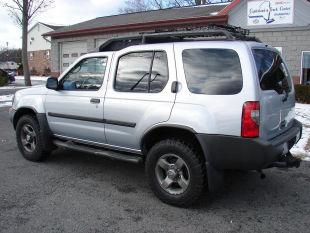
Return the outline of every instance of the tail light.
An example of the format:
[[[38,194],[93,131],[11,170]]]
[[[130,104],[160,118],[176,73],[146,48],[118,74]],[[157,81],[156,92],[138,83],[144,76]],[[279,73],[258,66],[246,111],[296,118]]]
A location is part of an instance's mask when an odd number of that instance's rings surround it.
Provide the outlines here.
[[[241,136],[243,137],[252,138],[257,137],[259,136],[259,132],[260,112],[260,103],[257,101],[248,101],[250,102],[245,102],[243,106],[242,116],[241,129]]]

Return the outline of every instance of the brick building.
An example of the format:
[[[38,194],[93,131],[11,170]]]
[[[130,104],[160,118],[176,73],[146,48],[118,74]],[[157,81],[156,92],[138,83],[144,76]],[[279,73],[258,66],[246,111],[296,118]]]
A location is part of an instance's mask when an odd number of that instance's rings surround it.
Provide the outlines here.
[[[51,58],[50,54],[51,48],[51,43],[50,38],[43,38],[42,34],[53,31],[62,27],[58,26],[55,26],[42,23],[38,21],[28,32],[28,59],[30,71],[32,75],[49,75],[51,71]]]
[[[51,55],[52,59],[52,69],[53,75],[57,76],[67,68],[80,55],[94,51],[109,38],[130,35],[135,35],[142,32],[150,32],[172,28],[178,28],[204,26],[213,23],[234,25],[249,29],[251,33],[266,43],[278,48],[282,53],[284,58],[287,62],[290,72],[294,78],[295,83],[306,83],[310,81],[310,2],[306,0],[235,0],[230,3],[213,4],[195,7],[187,7],[117,15],[98,18],[59,29],[45,34],[46,36],[50,36],[52,41]]]

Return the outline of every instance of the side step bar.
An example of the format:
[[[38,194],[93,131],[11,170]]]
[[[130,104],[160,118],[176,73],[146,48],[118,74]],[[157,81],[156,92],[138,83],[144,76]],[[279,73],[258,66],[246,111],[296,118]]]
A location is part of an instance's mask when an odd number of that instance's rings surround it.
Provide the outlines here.
[[[106,157],[112,159],[122,160],[123,161],[135,163],[140,163],[143,161],[142,157],[133,155],[129,155],[113,151],[106,150],[102,149],[103,150],[90,147],[77,144],[71,141],[66,141],[54,140],[53,143],[57,146],[63,148],[77,151],[87,153],[93,154]]]

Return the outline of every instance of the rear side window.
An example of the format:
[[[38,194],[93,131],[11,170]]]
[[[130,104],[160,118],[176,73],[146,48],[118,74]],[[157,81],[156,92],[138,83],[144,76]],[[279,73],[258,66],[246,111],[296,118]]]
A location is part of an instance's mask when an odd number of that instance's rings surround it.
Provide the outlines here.
[[[280,55],[276,52],[264,49],[253,49],[253,53],[255,61],[259,79],[260,85],[262,90],[275,90],[278,94],[282,94],[284,91],[289,92],[291,89],[291,85],[292,85],[290,76],[286,67]]]
[[[168,65],[167,56],[165,52],[135,52],[133,53],[127,54],[121,57],[119,60],[115,82],[114,87],[116,91],[125,92],[157,93],[162,91],[166,85],[168,81]]]
[[[238,54],[234,50],[228,49],[189,49],[183,51],[183,59],[185,75],[188,87],[191,92],[196,94],[219,95],[231,95],[239,93],[241,90],[243,85],[242,72],[241,66]]]

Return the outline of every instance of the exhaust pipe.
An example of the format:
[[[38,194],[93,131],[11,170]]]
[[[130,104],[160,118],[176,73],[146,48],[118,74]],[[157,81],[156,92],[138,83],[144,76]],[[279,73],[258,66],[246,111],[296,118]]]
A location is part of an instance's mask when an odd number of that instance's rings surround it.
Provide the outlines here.
[[[298,168],[300,166],[301,160],[300,158],[297,158],[293,156],[292,155],[289,151],[286,155],[281,157],[279,161],[275,162],[272,163],[268,168],[276,167],[279,168],[291,168],[293,167]]]

